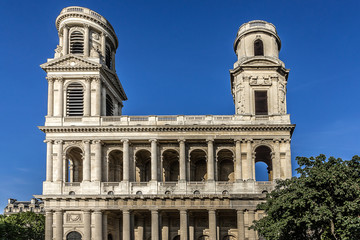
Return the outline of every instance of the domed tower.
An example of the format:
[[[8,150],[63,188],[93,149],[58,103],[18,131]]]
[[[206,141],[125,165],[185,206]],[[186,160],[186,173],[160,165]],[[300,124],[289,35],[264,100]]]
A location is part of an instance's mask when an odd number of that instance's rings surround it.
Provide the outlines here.
[[[115,66],[115,55],[118,44],[118,40],[113,28],[109,22],[101,15],[89,9],[81,7],[67,7],[62,10],[56,21],[56,26],[59,36],[59,43],[55,51],[54,58],[48,59],[47,63],[40,65],[46,71],[49,85],[48,96],[48,112],[46,121],[46,125],[58,125],[66,122],[66,118],[70,119],[74,117],[78,119],[82,117],[82,123],[94,123],[98,122],[100,116],[114,116],[121,115],[122,103],[127,98],[116,73]]]
[[[274,25],[265,21],[255,20],[244,24],[239,28],[236,39],[234,43],[234,50],[238,58],[234,65],[234,69],[230,71],[232,93],[235,105],[235,114],[259,118],[267,119],[275,121],[288,122],[290,121],[287,115],[286,104],[286,87],[289,70],[285,68],[284,64],[279,58],[279,53],[281,46],[281,42]]]

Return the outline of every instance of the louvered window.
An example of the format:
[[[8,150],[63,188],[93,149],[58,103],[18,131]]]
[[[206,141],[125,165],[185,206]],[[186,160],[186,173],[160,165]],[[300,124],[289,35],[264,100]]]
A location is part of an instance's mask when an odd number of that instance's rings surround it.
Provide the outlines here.
[[[114,114],[114,108],[112,99],[107,93],[106,98],[106,116],[113,116]]]
[[[106,46],[106,57],[105,62],[106,60],[106,66],[110,69],[112,69],[112,60],[111,51],[110,47]]]
[[[73,83],[69,85],[67,89],[67,116],[83,116],[83,88],[81,84],[77,83]]]
[[[70,40],[70,52],[74,54],[83,54],[84,50],[84,38],[83,34],[79,31],[75,31],[71,33]]]

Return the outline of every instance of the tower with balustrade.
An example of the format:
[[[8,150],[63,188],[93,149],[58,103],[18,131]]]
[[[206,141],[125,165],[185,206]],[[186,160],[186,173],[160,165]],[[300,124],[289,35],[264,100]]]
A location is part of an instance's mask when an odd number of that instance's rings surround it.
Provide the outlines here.
[[[115,53],[118,46],[118,39],[112,26],[103,16],[89,9],[81,7],[67,7],[62,10],[55,23],[59,34],[59,43],[53,57],[40,66],[47,73],[48,89],[48,112],[44,126],[39,128],[46,134],[47,153],[46,162],[46,179],[43,184],[43,194],[37,197],[44,201],[46,216],[46,240],[90,239],[139,240],[155,239],[168,240],[194,240],[259,239],[255,231],[248,229],[253,220],[260,218],[263,213],[256,210],[256,205],[265,199],[265,194],[273,189],[275,179],[291,178],[291,164],[290,141],[294,128],[286,109],[286,86],[289,72],[279,58],[281,43],[274,26],[266,21],[252,21],[244,24],[239,28],[233,48],[238,58],[230,72],[232,93],[234,98],[235,115],[155,116],[123,116],[121,110],[127,97],[115,70]],[[266,163],[268,170],[268,181],[256,181],[255,168],[257,162]]]

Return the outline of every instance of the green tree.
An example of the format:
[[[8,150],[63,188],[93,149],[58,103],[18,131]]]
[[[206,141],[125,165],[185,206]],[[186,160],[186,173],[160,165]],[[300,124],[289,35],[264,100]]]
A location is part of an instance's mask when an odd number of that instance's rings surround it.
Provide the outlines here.
[[[254,224],[251,228],[257,230],[265,239],[276,240],[301,240],[308,239],[331,240],[356,240],[360,239],[360,156],[355,156],[350,160],[343,160],[339,158],[330,157],[327,161],[325,155],[321,155],[315,158],[297,157],[296,159],[300,167],[296,169],[299,176],[291,179],[277,181],[277,185],[273,191],[267,195],[266,202],[258,205],[258,209],[264,210],[266,214],[264,218],[254,222]]]
[[[22,213],[13,214],[8,216],[0,215],[0,240],[44,240],[45,222],[45,216],[31,212],[24,212]]]

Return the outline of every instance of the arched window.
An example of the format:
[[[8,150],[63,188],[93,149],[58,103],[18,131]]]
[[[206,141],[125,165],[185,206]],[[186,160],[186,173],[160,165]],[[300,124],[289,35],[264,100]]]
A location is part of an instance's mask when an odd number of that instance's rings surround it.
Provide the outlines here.
[[[255,149],[255,177],[256,181],[272,181],[273,179],[273,169],[271,155],[271,150],[269,147],[265,146],[260,146]]]
[[[262,40],[258,39],[254,42],[254,55],[257,56],[262,56],[264,55],[264,51],[263,44]]]
[[[123,152],[122,152],[118,150],[114,150],[110,152],[108,158],[109,159],[108,180],[110,182],[119,182],[123,180]]]
[[[69,150],[66,154],[66,181],[69,182],[82,182],[83,176],[83,165],[82,154],[83,154],[81,149],[77,147],[74,147]]]
[[[75,231],[70,232],[67,236],[66,239],[67,240],[81,240],[82,238],[81,234]]]
[[[220,150],[217,155],[218,169],[218,180],[221,181],[226,181],[230,182],[234,181],[234,165],[233,154],[230,150],[224,149],[222,150]]]
[[[207,169],[206,158],[206,154],[203,150],[197,149],[195,150],[193,150],[190,154],[190,181],[205,181],[207,178]]]
[[[146,150],[140,150],[135,154],[136,164],[136,182],[147,182],[151,180],[151,155],[150,151]]]
[[[112,99],[110,96],[111,95],[106,94],[106,116],[113,116],[114,114],[114,107]]]
[[[67,91],[67,106],[66,110],[67,112],[67,116],[83,116],[83,88],[81,84],[79,83],[72,83],[68,86]]]
[[[70,38],[70,53],[77,54],[83,54],[84,50],[84,37],[82,32],[78,31],[75,31],[71,33]]]
[[[162,154],[163,158],[163,177],[164,181],[178,181],[179,177],[179,155],[177,151],[173,150],[167,150]]]
[[[106,53],[105,60],[106,66],[110,69],[112,69],[112,55],[111,50],[109,46],[106,46]]]

